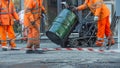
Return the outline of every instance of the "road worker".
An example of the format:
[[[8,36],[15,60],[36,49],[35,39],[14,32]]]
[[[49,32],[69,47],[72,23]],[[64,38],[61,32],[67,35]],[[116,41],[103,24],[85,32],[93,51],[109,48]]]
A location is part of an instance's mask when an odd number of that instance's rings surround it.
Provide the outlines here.
[[[27,38],[28,42],[27,40],[27,45],[28,51],[27,49],[26,53],[39,53],[38,49],[40,45],[40,25],[41,13],[42,11],[46,13],[45,9],[42,4],[43,0],[25,0],[24,5],[25,5],[24,8],[25,12],[24,13],[24,25],[26,30],[27,28]]]
[[[104,0],[85,0],[84,4],[83,4],[79,6],[74,8],[73,11],[78,10],[78,11],[83,10],[87,8],[89,8],[91,11],[95,16],[94,17],[94,21],[97,21],[97,28],[98,26],[97,32],[97,36],[96,45],[101,47],[102,45],[103,47],[104,41],[104,35],[107,37],[108,41],[108,45],[112,45],[115,44],[115,39],[114,41],[113,35],[110,28],[110,20],[109,22],[110,11],[109,10],[103,1]]]
[[[13,28],[14,20],[15,18],[18,22],[19,20],[19,18],[17,12],[16,14],[16,10],[12,1],[13,0],[0,0],[1,1],[0,8],[0,28],[2,32],[1,37],[1,42],[2,48],[5,52],[6,51],[8,47],[7,44],[7,35],[8,37],[10,41],[9,40],[10,44],[10,48],[12,49],[15,49],[16,47],[15,38],[15,34]]]

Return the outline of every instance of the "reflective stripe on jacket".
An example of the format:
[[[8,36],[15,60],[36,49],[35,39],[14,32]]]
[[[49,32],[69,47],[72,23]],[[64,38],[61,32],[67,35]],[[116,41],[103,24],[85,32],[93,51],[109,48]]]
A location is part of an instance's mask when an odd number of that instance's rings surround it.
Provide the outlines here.
[[[17,20],[19,20],[18,14],[16,13],[14,5],[12,1],[10,0],[10,2],[4,1],[6,0],[0,0],[2,1],[0,5],[0,16],[1,24],[4,25],[13,25],[14,23],[14,18]]]
[[[42,7],[42,3],[40,2],[43,0],[25,0],[24,5],[25,5],[24,8],[25,12],[24,19],[24,24],[25,26],[29,26],[31,22],[35,21],[40,20],[41,16],[41,12],[42,8],[40,7]],[[40,25],[40,22],[39,23]]]

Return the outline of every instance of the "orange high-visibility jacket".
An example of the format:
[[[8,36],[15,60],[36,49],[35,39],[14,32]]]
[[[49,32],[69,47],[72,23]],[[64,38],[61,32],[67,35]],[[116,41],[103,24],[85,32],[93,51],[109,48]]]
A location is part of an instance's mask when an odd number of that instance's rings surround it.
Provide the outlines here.
[[[42,9],[44,12],[45,9],[42,4],[43,0],[25,0],[24,4],[25,6],[24,5],[25,9],[24,7],[25,12],[24,19],[24,24],[25,26],[29,26],[31,24],[29,23],[35,21],[40,20],[41,14]]]
[[[13,25],[14,23],[14,19],[19,20],[19,17],[17,13],[16,14],[16,10],[12,1],[13,0],[4,1],[6,0],[1,0],[0,9],[0,16],[1,24],[4,25]]]
[[[90,9],[94,15],[99,17],[100,20],[108,16],[109,16],[110,12],[106,5],[104,4],[103,0],[85,0],[84,4],[80,6],[77,7],[78,10],[83,10],[88,7],[89,9],[90,7]]]

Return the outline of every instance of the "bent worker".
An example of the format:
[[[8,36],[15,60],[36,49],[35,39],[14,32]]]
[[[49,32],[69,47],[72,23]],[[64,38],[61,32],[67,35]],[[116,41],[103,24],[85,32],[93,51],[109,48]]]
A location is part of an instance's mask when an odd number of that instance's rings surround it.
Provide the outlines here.
[[[41,15],[41,11],[46,12],[45,9],[42,4],[43,0],[25,0],[24,5],[25,3],[24,11],[25,9],[24,16],[24,23],[25,29],[29,30],[28,31],[27,36],[28,42],[27,40],[27,45],[28,51],[27,49],[26,53],[42,53],[38,51],[38,49],[40,45],[40,23]]]
[[[101,47],[102,45],[103,47],[104,41],[104,36],[105,34],[108,40],[108,45],[112,45],[115,44],[115,39],[114,41],[113,35],[110,28],[110,20],[109,22],[110,11],[109,10],[103,1],[104,0],[85,0],[84,4],[77,7],[73,9],[73,11],[78,10],[78,11],[83,10],[86,8],[90,8],[91,12],[95,15],[94,20],[95,21],[97,21],[97,28],[98,26],[97,33],[97,38],[96,45]]]
[[[18,22],[19,20],[19,18],[17,12],[16,14],[16,10],[12,1],[13,0],[1,0],[0,9],[0,19],[1,17],[0,21],[1,19],[0,24],[0,28],[2,32],[1,36],[1,40],[2,50],[5,51],[8,49],[7,42],[7,36],[8,36],[10,43],[10,47],[11,49],[15,49],[16,48],[15,37],[16,39],[15,34],[13,28],[14,20],[15,18]]]

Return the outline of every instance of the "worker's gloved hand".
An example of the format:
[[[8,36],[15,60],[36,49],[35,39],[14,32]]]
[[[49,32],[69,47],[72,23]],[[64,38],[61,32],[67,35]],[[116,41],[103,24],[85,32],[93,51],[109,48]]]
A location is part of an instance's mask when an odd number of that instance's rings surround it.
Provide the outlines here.
[[[23,28],[23,32],[22,33],[23,37],[22,40],[27,41],[27,37],[28,31],[26,28]]]
[[[73,11],[77,11],[77,7],[73,6],[70,6],[69,9],[71,9]]]
[[[94,16],[94,21],[98,21],[99,17],[98,16]]]
[[[75,7],[71,10],[73,11],[77,11],[76,7]]]
[[[18,25],[19,27],[20,25],[20,21],[18,20],[16,20],[16,22]]]
[[[33,21],[32,20],[31,25],[35,25],[35,22]]]
[[[45,9],[44,11],[41,12],[44,13],[46,16],[47,12]]]

